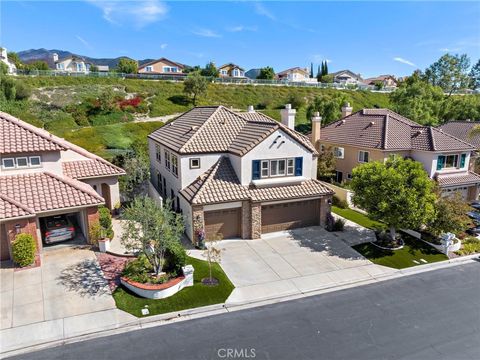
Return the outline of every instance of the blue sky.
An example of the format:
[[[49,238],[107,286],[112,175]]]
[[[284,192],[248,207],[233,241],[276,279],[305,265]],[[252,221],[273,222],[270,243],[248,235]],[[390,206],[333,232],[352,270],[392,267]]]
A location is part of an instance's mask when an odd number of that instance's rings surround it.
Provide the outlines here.
[[[10,50],[17,51],[33,48],[62,49],[93,57],[115,57],[124,55],[137,59],[166,57],[176,61],[192,65],[202,65],[211,60],[218,65],[233,61],[247,69],[272,65],[277,72],[295,66],[307,66],[328,59],[330,72],[347,68],[368,77],[386,73],[405,75],[418,68],[423,69],[446,52],[467,53],[475,62],[480,56],[480,2],[275,2],[271,1],[259,2],[242,1],[236,2],[164,2],[155,0],[115,1],[88,0],[84,1],[0,1],[1,21],[0,43]]]

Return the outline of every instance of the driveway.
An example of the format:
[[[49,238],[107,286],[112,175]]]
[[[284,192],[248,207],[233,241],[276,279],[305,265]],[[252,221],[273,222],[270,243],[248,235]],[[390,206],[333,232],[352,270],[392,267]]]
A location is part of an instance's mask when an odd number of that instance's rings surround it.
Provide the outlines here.
[[[0,268],[1,284],[1,329],[5,329],[35,323],[115,308],[115,303],[112,297],[107,283],[98,265],[94,252],[85,249],[71,248],[52,249],[42,254],[42,267],[14,271],[13,268]]]
[[[372,232],[348,222],[344,232],[331,233],[318,226],[265,235],[259,240],[223,240],[218,245],[222,250],[221,266],[236,287],[226,304],[235,304],[275,297],[294,295],[363,280],[372,280],[376,277],[393,273],[393,269],[374,264],[352,249],[351,245],[368,241],[374,237]]]

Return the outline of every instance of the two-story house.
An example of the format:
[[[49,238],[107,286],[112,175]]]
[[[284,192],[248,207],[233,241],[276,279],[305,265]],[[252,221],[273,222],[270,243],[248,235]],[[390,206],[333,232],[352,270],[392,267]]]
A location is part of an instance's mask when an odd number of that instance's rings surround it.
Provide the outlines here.
[[[329,74],[333,76],[333,79],[334,83],[348,84],[355,85],[363,84],[363,80],[360,74],[356,74],[353,72],[349,70],[342,70],[337,72]]]
[[[228,63],[223,65],[218,68],[220,78],[245,78],[245,70],[241,67],[237,65],[232,63]]]
[[[54,65],[56,70],[64,72],[79,73],[88,73],[90,70],[91,63],[87,62],[84,58],[74,55],[61,59],[59,59],[58,54],[54,53],[52,55]]]
[[[182,76],[186,75],[183,73],[185,66],[181,64],[162,57],[162,58],[144,64],[138,67],[138,74],[148,74],[165,75]]]
[[[151,181],[150,194],[157,200],[170,198],[173,202],[173,207],[182,212],[185,218],[187,236],[196,243],[199,231],[204,231],[207,238],[258,238],[264,233],[314,225],[323,224],[330,207],[332,191],[316,179],[317,152],[307,137],[294,130],[295,110],[289,104],[282,111],[282,124],[250,107],[248,112],[235,112],[222,106],[197,107],[185,113],[148,136],[151,167]]]
[[[280,80],[284,80],[290,82],[307,82],[316,83],[318,79],[314,78],[310,78],[310,74],[309,70],[305,68],[295,67],[283,71],[276,74],[277,79]]]
[[[340,182],[350,179],[353,168],[367,162],[374,161],[384,161],[391,156],[400,156],[421,162],[429,177],[436,180],[443,193],[460,192],[466,200],[475,200],[478,196],[478,189],[480,182],[480,176],[470,170],[469,165],[472,152],[476,149],[473,145],[431,126],[422,126],[388,109],[364,109],[352,114],[352,108],[347,104],[342,108],[343,118],[322,128],[319,121],[312,123],[312,129],[311,140],[320,151],[332,150],[336,158],[336,181]]]
[[[366,85],[375,86],[379,83],[385,88],[396,88],[398,84],[398,83],[396,79],[393,75],[379,75],[381,76],[365,79],[364,82]]]
[[[111,210],[120,200],[118,178],[124,171],[105,160],[67,141],[0,111],[0,228],[1,260],[10,259],[10,245],[17,233],[24,232],[32,234],[36,240],[38,252],[42,250],[42,229],[43,219],[57,215],[64,215],[71,219],[76,229],[77,234],[81,234],[88,241],[88,229],[92,222],[98,220],[98,205],[104,204]]]

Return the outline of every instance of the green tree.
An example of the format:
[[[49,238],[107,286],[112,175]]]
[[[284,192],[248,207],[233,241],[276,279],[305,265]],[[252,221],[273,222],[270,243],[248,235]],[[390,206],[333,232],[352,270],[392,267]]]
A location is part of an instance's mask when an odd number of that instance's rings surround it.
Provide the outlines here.
[[[8,65],[2,62],[0,62],[0,75],[4,75],[8,74],[9,69]]]
[[[440,123],[442,119],[443,104],[445,100],[445,96],[441,88],[430,84],[422,80],[418,73],[414,73],[393,92],[389,95],[393,110],[410,119],[424,125],[436,125]]]
[[[467,88],[470,84],[470,79],[468,75],[468,71],[470,67],[470,60],[466,54],[460,55],[455,55],[445,54],[438,60],[427,68],[423,76],[428,83],[434,86],[438,86],[450,96],[455,91]]]
[[[193,105],[196,106],[196,102],[198,97],[204,95],[208,88],[208,83],[206,78],[197,72],[193,72],[188,75],[184,81],[184,88],[183,90],[186,95],[192,97]]]
[[[320,82],[322,74],[321,66],[319,64],[318,66],[317,73],[316,77],[318,82]],[[322,65],[323,67],[323,62]]]
[[[313,78],[314,76],[313,63],[311,63],[310,72],[310,78]]]
[[[442,111],[441,117],[443,121],[456,120],[476,120],[480,119],[480,95],[457,95],[451,97],[446,101]]]
[[[319,80],[323,83],[325,83],[329,84],[333,83],[333,75],[329,74],[325,75],[322,75],[321,79]]]
[[[333,178],[335,174],[336,164],[336,159],[334,155],[333,149],[331,146],[327,146],[323,148],[323,150],[319,152],[317,163],[317,174],[318,178],[323,180],[328,181]]]
[[[376,90],[380,90],[383,89],[384,85],[385,84],[381,81],[375,81],[374,86]]]
[[[326,125],[341,118],[341,108],[346,101],[347,103],[347,97],[341,92],[336,92],[334,93],[326,94],[322,94],[315,97],[312,103],[308,106],[307,111],[307,118],[310,119],[317,110],[322,118],[323,125]]]
[[[208,62],[210,63],[207,63],[204,69],[202,69],[200,74],[203,76],[215,78],[218,78],[219,76],[219,71],[216,66],[213,62]]]
[[[257,79],[262,79],[273,80],[275,77],[275,72],[273,68],[269,66],[266,67],[262,68],[261,68],[258,77],[257,75]]]
[[[38,70],[45,71],[50,70],[49,66],[47,62],[40,60],[36,60],[38,61],[34,61],[24,66],[28,70]]]
[[[96,65],[91,65],[89,71],[92,72],[98,72],[98,66]]]
[[[361,165],[353,169],[353,176],[350,186],[354,192],[353,199],[354,204],[366,210],[372,219],[386,223],[390,229],[390,236],[395,240],[396,230],[400,228],[409,229],[414,229],[433,220],[435,216],[435,204],[436,196],[434,192],[435,184],[428,176],[421,163],[409,159],[397,158],[391,158],[384,162],[372,162]]]
[[[28,99],[31,94],[31,88],[23,82],[17,80],[10,76],[5,76],[0,76],[0,99],[11,100],[19,100]]]
[[[470,80],[470,88],[475,90],[480,88],[480,58],[475,65],[472,68],[469,74]]]
[[[456,233],[464,231],[468,226],[470,220],[466,214],[470,209],[470,207],[463,199],[461,195],[457,192],[452,196],[445,197],[439,196],[435,204],[435,219],[429,223],[428,228],[431,233],[436,236],[449,232]]]
[[[166,257],[169,249],[179,244],[184,230],[184,226],[183,217],[171,210],[170,199],[163,207],[159,207],[153,200],[148,197],[135,198],[131,204],[127,206],[123,215],[124,222],[121,241],[127,250],[131,250],[138,251],[146,257],[153,268],[153,270],[157,277],[161,276],[163,270],[166,263]]]
[[[7,57],[10,62],[15,64],[16,68],[19,69],[23,68],[23,63],[20,58],[16,52],[8,52]]]
[[[120,73],[131,74],[136,74],[138,71],[138,64],[135,60],[127,58],[121,58],[118,63],[116,69],[116,71]]]
[[[127,200],[131,200],[145,193],[150,174],[150,164],[147,152],[143,149],[137,148],[136,151],[130,154],[123,159],[123,167],[127,175],[120,177],[120,190]]]
[[[297,109],[297,110],[305,106],[306,102],[305,98],[299,93],[297,92],[292,92],[288,97],[286,101],[287,104],[291,104],[293,109]]]
[[[328,75],[329,73],[328,67],[328,63],[326,59],[324,62],[324,71],[323,75]]]

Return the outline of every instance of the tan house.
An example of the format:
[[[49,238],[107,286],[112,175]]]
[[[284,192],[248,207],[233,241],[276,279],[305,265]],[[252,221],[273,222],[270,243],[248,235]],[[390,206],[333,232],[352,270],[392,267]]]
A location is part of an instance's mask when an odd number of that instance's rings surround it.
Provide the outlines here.
[[[348,104],[342,108],[343,118],[322,128],[317,117],[313,119],[311,139],[319,151],[326,151],[331,148],[336,158],[336,182],[342,182],[351,179],[352,169],[370,161],[384,161],[391,156],[399,156],[411,158],[422,163],[430,178],[435,179],[444,193],[460,192],[465,199],[472,200],[477,199],[480,182],[480,176],[470,170],[470,159],[475,147],[469,143],[434,127],[420,125],[388,109],[365,109],[352,113],[352,109]]]
[[[103,159],[77,146],[5,113],[0,112],[0,230],[1,260],[8,260],[11,255],[10,244],[18,233],[26,232],[32,234],[36,240],[38,252],[42,251],[42,238],[45,234],[42,227],[47,217],[65,215],[74,225],[76,234],[88,242],[88,229],[93,222],[98,220],[98,206],[105,204],[110,210],[120,200],[118,178],[124,171]]]
[[[255,111],[252,106],[247,112],[235,112],[222,106],[196,107],[149,135],[149,147],[151,170],[150,196],[160,203],[170,198],[174,208],[183,213],[185,219],[186,234],[193,242],[197,241],[200,233],[205,233],[206,238],[238,238],[251,239],[259,238],[264,233],[315,225],[323,225],[330,208],[332,190],[316,179],[317,152],[307,137],[294,130],[295,110],[288,105],[281,111],[282,123]]]
[[[90,71],[91,63],[87,62],[84,58],[74,55],[61,59],[58,58],[58,54],[54,53],[52,54],[55,70],[72,73],[87,73]]]
[[[182,76],[186,75],[183,73],[185,66],[179,63],[170,60],[165,58],[160,58],[160,59],[149,62],[139,66],[138,71],[139,74],[148,74],[165,75]]]
[[[346,84],[352,85],[356,85],[363,84],[363,80],[360,74],[357,74],[349,70],[342,70],[337,72],[329,74],[333,76],[333,79],[334,83],[338,83],[348,85]]]
[[[377,83],[381,83],[384,88],[396,88],[398,84],[397,80],[396,79],[393,75],[379,75],[381,76],[365,79],[364,82],[367,85],[375,86]]]
[[[231,63],[230,63],[222,65],[218,69],[220,78],[245,78],[245,70],[239,66],[235,64]]]
[[[318,79],[314,78],[310,78],[310,74],[309,70],[305,68],[295,67],[283,71],[276,74],[277,79],[280,80],[284,80],[290,82],[303,82],[316,83]]]

